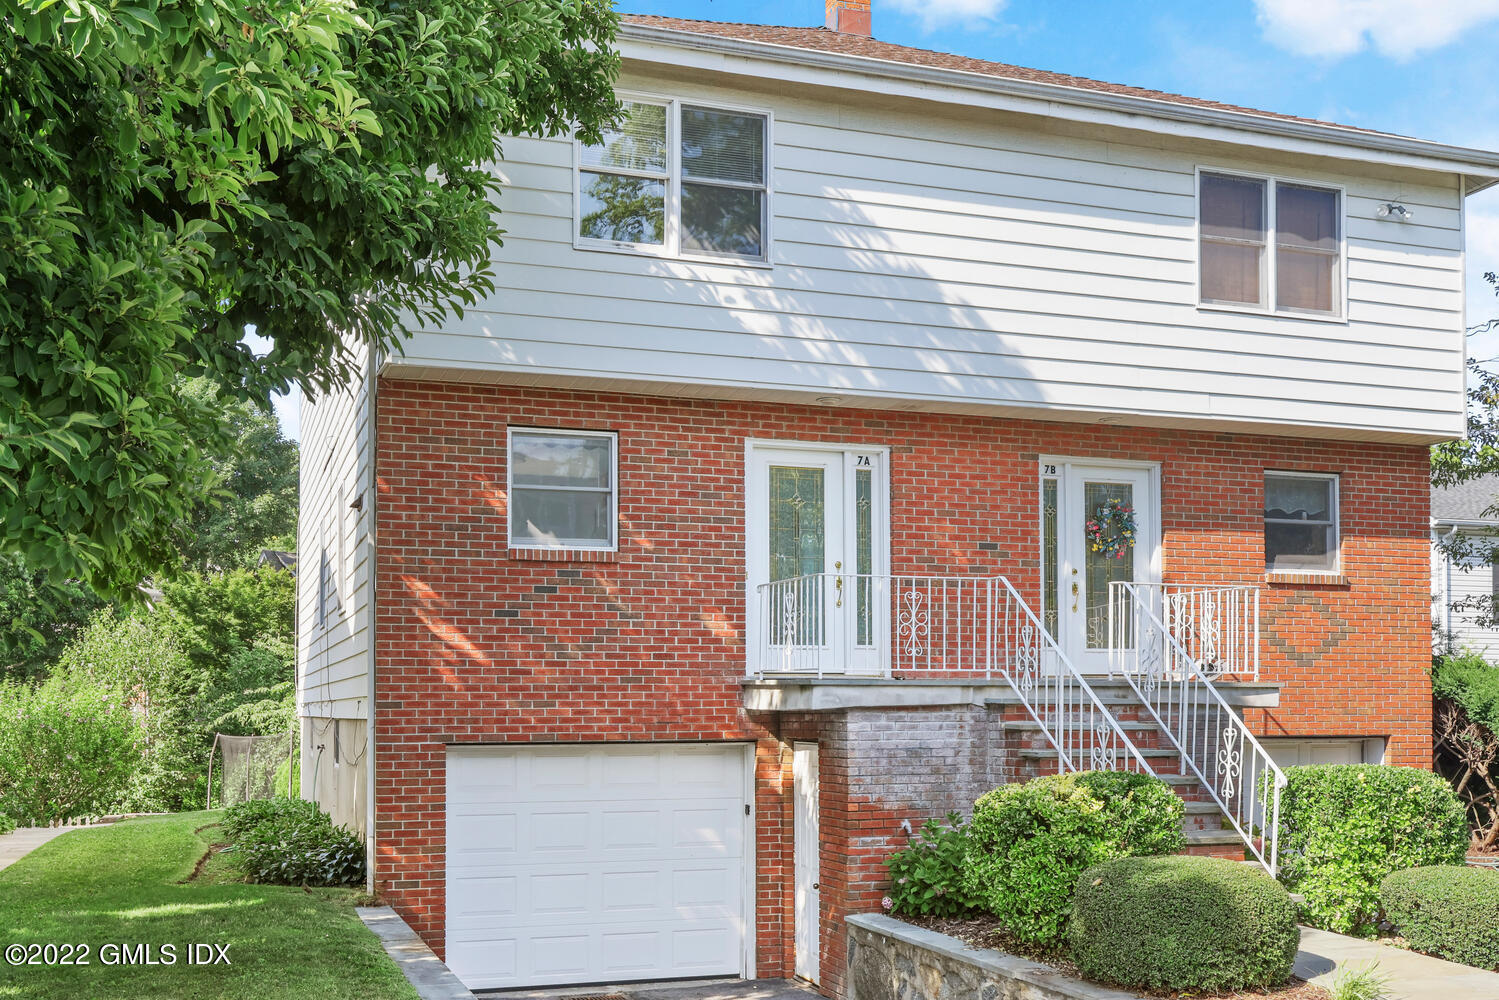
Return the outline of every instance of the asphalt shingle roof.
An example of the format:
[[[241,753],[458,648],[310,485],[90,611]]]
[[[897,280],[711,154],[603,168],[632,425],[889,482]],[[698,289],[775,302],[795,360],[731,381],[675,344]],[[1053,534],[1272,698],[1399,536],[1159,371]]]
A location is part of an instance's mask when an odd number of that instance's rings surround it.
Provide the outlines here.
[[[947,69],[1141,98],[1375,134],[1373,130],[1256,109],[1145,88],[1099,81],[1092,79],[890,43],[862,35],[835,31],[824,27],[796,27],[696,20],[653,15],[627,14],[621,19],[628,24],[870,58],[893,62]]]
[[[1431,494],[1431,516],[1438,520],[1492,520],[1499,524],[1499,518],[1492,515],[1485,516],[1484,511],[1499,500],[1499,475],[1491,475],[1444,488],[1433,488]]]

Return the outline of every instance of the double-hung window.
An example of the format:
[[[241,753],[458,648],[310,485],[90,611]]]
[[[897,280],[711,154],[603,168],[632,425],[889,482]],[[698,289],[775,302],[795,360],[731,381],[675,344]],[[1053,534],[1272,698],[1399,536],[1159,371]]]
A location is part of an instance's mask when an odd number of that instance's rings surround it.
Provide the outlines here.
[[[1342,212],[1340,191],[1297,183],[1203,171],[1199,180],[1200,302],[1205,305],[1258,309],[1277,312],[1340,317],[1343,310]]]
[[[598,144],[578,146],[577,244],[582,247],[621,249],[663,255],[757,261],[767,260],[769,117],[765,114],[670,101],[625,99],[625,121]]]
[[[1269,572],[1336,572],[1338,568],[1339,534],[1338,523],[1338,479],[1336,475],[1280,472],[1266,472],[1264,484],[1264,540],[1266,567]]]
[[[509,542],[511,548],[612,550],[616,548],[617,497],[617,437],[611,432],[511,428],[509,433],[508,462]]]

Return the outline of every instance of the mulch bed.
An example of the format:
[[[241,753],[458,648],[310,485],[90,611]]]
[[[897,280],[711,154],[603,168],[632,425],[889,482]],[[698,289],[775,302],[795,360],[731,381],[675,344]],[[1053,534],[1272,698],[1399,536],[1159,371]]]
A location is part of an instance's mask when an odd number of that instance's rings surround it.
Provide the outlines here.
[[[1063,954],[1015,942],[1006,935],[994,917],[942,918],[899,916],[902,921],[956,938],[971,947],[995,949],[1048,965],[1065,974],[1081,980],[1085,979],[1074,964]],[[1331,993],[1320,987],[1294,977],[1286,986],[1265,990],[1233,991],[1217,993],[1135,990],[1142,995],[1170,1000],[1256,1000],[1263,997],[1278,1000],[1330,1000]]]

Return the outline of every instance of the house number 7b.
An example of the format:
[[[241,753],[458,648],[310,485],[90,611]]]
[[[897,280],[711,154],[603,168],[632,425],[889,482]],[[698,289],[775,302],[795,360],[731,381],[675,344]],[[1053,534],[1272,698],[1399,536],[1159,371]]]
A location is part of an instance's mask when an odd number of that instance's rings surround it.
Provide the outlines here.
[[[1051,476],[1057,475],[1057,466],[1054,464],[1042,464],[1042,475]]]

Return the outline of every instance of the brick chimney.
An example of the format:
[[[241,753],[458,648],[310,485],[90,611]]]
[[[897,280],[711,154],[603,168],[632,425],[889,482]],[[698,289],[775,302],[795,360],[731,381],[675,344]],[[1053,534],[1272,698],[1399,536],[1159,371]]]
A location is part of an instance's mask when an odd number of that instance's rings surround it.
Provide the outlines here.
[[[825,0],[826,27],[839,32],[866,36],[871,36],[871,0]]]

